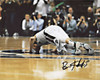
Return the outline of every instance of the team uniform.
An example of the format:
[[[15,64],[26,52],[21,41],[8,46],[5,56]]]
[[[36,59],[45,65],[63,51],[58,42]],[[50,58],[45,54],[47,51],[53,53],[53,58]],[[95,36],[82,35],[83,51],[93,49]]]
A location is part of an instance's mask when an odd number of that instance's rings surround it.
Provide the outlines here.
[[[61,27],[52,25],[53,26],[50,26],[36,34],[37,41],[41,43],[42,44],[46,44],[44,43],[48,42],[52,43],[53,41],[52,40],[56,39],[61,41],[61,42],[65,43],[66,39],[70,37],[65,33]]]
[[[64,46],[67,46],[67,48],[72,47],[70,48],[75,48],[76,49],[76,53],[79,52],[77,53],[81,53],[79,47],[83,47],[87,50],[90,50],[91,48],[88,44],[80,43],[81,42],[76,42],[69,40],[69,43],[66,43],[66,40],[69,39],[70,39],[68,35],[69,34],[65,34],[67,33],[60,27],[55,25],[52,25],[48,27],[39,32],[35,35],[36,37],[36,42],[38,46],[40,46],[48,44],[52,44],[56,46],[57,47],[57,51],[60,52],[63,50],[63,51],[67,51],[66,47]]]
[[[36,34],[37,44],[39,45],[43,45],[51,43],[51,44],[56,45],[56,46],[59,52],[60,50],[61,52],[61,48],[63,48],[63,46],[65,43],[66,39],[70,38],[69,37],[64,31],[61,27],[54,25],[52,25],[48,27]]]

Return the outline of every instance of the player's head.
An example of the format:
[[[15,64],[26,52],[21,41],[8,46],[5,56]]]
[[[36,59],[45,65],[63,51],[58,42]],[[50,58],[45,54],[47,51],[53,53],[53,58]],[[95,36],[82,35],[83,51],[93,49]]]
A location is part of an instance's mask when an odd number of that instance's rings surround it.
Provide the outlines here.
[[[37,17],[39,20],[42,16],[42,14],[40,13],[38,13]]]
[[[69,20],[73,19],[72,18],[72,16],[73,15],[69,14],[67,15]]]
[[[70,8],[69,6],[68,11],[71,15],[73,12],[73,8],[71,7]]]
[[[89,5],[88,10],[88,12],[92,12],[93,10]]]
[[[30,19],[30,15],[29,14],[25,14],[25,19],[28,20]]]

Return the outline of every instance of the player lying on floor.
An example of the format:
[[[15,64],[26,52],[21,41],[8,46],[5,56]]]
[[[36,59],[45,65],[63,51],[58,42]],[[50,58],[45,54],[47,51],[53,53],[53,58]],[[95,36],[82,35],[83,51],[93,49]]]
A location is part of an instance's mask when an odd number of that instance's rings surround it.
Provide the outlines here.
[[[69,37],[67,33],[60,27],[55,25],[50,25],[52,26],[49,26],[36,34],[36,35],[30,38],[30,52],[33,53],[39,53],[40,47],[43,45],[52,44],[56,46],[58,54],[59,53],[62,51],[66,51],[66,53],[68,48],[75,49],[75,54],[80,54],[81,52],[81,51],[80,47],[84,48],[87,52],[88,51],[89,54],[93,53],[94,50],[87,44],[79,42],[72,41]]]

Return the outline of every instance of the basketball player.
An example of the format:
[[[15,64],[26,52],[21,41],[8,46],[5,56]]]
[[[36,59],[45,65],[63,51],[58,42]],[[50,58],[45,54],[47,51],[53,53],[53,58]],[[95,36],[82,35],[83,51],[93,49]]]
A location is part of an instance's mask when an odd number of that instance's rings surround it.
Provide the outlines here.
[[[33,53],[35,53],[33,52],[39,53],[40,48],[42,45],[51,44],[55,45],[57,49],[56,48],[57,52],[66,51],[66,53],[68,48],[75,49],[75,54],[80,54],[81,52],[80,47],[84,48],[85,49],[90,53],[91,53],[91,49],[93,53],[93,51],[89,45],[87,44],[82,43],[80,42],[76,42],[72,41],[66,33],[67,32],[63,32],[65,31],[60,27],[55,25],[52,25],[48,27],[39,32],[34,36],[30,38],[30,52]]]

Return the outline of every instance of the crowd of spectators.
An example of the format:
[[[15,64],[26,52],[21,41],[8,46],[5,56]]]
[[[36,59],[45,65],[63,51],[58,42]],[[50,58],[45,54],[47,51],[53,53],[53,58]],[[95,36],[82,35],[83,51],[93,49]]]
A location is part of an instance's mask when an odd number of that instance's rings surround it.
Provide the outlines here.
[[[92,7],[90,6],[88,6],[86,11],[87,15],[83,15],[83,13],[80,17],[76,17],[76,15],[74,13],[73,7],[64,3],[65,2],[59,2],[59,4],[55,4],[55,1],[53,0],[0,0],[0,35],[3,36],[13,36],[14,33],[18,33],[21,36],[30,36],[34,35],[38,32],[47,27],[51,25],[57,25],[61,27],[65,30],[68,35],[72,37],[84,37],[93,36],[95,37],[100,36],[100,7],[99,7],[94,11]]]

